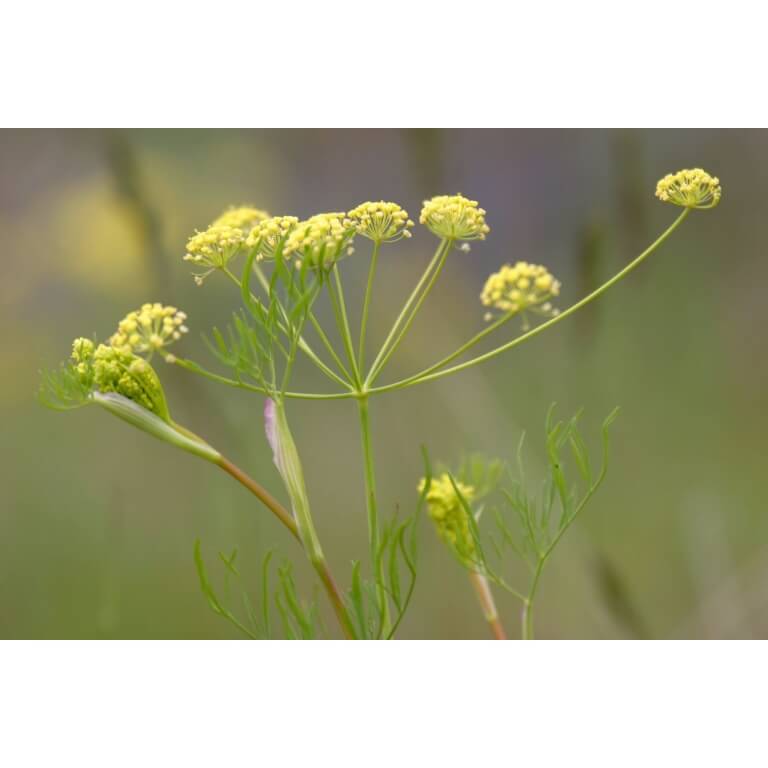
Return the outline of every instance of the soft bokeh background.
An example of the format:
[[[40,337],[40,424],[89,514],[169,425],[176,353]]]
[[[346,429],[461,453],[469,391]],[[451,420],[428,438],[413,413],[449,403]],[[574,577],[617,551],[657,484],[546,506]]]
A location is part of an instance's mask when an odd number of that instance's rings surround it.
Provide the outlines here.
[[[75,335],[108,336],[120,317],[148,299],[177,305],[188,311],[191,330],[182,353],[215,367],[197,334],[225,321],[238,297],[215,277],[197,289],[182,257],[186,237],[232,203],[249,202],[278,214],[347,209],[364,199],[393,199],[417,216],[423,197],[460,191],[484,205],[493,232],[467,256],[456,252],[388,375],[398,378],[449,350],[484,324],[478,294],[486,275],[504,261],[524,259],[547,264],[562,280],[565,307],[621,267],[670,223],[678,211],[653,199],[655,181],[667,172],[698,165],[720,176],[725,194],[718,210],[695,214],[642,269],[587,310],[504,357],[456,376],[372,401],[382,509],[412,511],[424,442],[435,456],[453,463],[469,450],[511,457],[522,429],[530,434],[530,463],[538,463],[545,408],[555,400],[564,416],[585,405],[585,425],[594,432],[613,405],[621,405],[607,483],[556,555],[542,585],[537,612],[538,635],[551,638],[690,637],[763,637],[768,635],[768,521],[765,514],[768,345],[762,327],[768,134],[761,131],[339,131],[150,131],[3,131],[0,135],[0,225],[3,266],[0,295],[3,374],[0,383],[0,636],[8,638],[164,638],[235,637],[229,625],[211,613],[199,591],[192,559],[193,541],[199,536],[216,577],[215,552],[238,547],[246,579],[257,591],[259,558],[272,546],[295,561],[302,579],[308,578],[295,546],[245,491],[216,469],[150,439],[94,408],[63,415],[43,409],[35,400],[39,369],[65,358]],[[349,561],[367,550],[358,430],[351,403],[291,403],[291,419],[304,460],[321,537],[340,580],[347,580]],[[263,437],[260,399],[160,367],[176,418],[207,438],[279,493],[280,486]],[[486,630],[467,581],[424,519],[420,528],[420,577],[403,638],[485,637]],[[385,251],[370,326],[380,340],[436,244],[432,235],[417,227],[415,238]],[[363,243],[344,265],[348,294],[361,294],[368,250]],[[518,632],[517,605],[499,596],[510,633]],[[296,379],[322,387],[311,371],[301,368]]]

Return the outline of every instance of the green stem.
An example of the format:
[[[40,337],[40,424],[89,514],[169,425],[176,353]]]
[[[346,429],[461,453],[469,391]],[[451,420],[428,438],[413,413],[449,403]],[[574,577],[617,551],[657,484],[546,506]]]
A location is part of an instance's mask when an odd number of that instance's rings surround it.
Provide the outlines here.
[[[419,373],[405,380],[406,381],[417,381],[418,379],[443,367],[457,358],[484,339],[484,338],[516,316],[515,313],[508,313],[497,319],[466,342],[454,352]]]
[[[377,600],[382,618],[382,631],[385,637],[389,632],[391,622],[389,608],[389,604],[384,586],[383,562],[380,550],[380,533],[373,457],[368,402],[367,397],[358,397],[358,409],[364,458],[366,500],[371,567],[376,585]]]
[[[364,359],[367,324],[374,280],[379,252],[381,243],[377,240],[374,244],[370,265],[363,306],[359,341],[358,358],[358,371],[364,370]]]
[[[170,363],[214,381],[230,386],[270,396],[272,395],[267,389],[239,380],[232,379],[209,371],[193,361],[172,356],[166,356],[166,360]],[[330,393],[326,394],[320,393],[288,392],[281,393],[283,397],[294,399],[319,400],[326,400],[349,399],[357,395],[350,390],[342,393]]]
[[[534,573],[528,595],[523,603],[522,618],[522,640],[530,640],[534,639],[533,620],[533,606],[542,571],[549,554],[539,558]]]
[[[309,318],[315,330],[345,379],[345,384],[349,387],[353,379],[321,325],[310,309]]]
[[[337,265],[335,263],[332,269],[336,290],[329,281],[328,286],[329,292],[339,332],[341,336],[352,372],[355,385],[359,388],[361,383],[355,355],[350,326],[345,303],[342,284]]]
[[[560,322],[598,297],[629,274],[636,268],[666,240],[690,213],[691,209],[686,208],[662,235],[623,269],[594,291],[578,302],[551,319],[534,328],[528,332],[495,349],[455,366],[431,373],[425,371],[392,384],[369,389],[371,395],[394,390],[413,384],[434,380],[463,370],[495,357],[528,340]]]
[[[397,335],[401,325],[405,320],[412,306],[417,300],[419,295],[434,269],[443,259],[449,248],[450,241],[442,239],[433,256],[412,292],[406,301],[372,365],[365,383],[367,389],[380,371],[385,355],[388,359],[388,349]]]

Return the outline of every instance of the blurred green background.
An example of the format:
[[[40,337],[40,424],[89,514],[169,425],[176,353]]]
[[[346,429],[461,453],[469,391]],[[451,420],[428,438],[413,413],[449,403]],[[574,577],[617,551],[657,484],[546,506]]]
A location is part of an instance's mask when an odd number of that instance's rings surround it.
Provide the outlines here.
[[[373,400],[372,414],[382,508],[413,511],[424,443],[435,457],[455,464],[468,450],[512,458],[521,430],[530,434],[529,462],[539,462],[545,410],[555,400],[564,416],[585,405],[585,427],[594,434],[610,408],[620,404],[607,483],[555,556],[542,584],[537,612],[537,635],[552,638],[763,637],[768,635],[768,522],[764,513],[768,355],[760,317],[766,273],[763,240],[768,134],[762,131],[497,130],[261,130],[7,131],[0,132],[0,219],[4,269],[0,292],[3,374],[0,384],[2,506],[0,510],[0,636],[7,638],[223,638],[237,635],[209,610],[199,590],[191,552],[198,536],[218,582],[215,552],[238,547],[246,579],[257,591],[259,558],[272,546],[293,560],[305,584],[310,583],[295,545],[246,492],[223,473],[125,426],[97,408],[62,414],[45,410],[35,399],[39,370],[66,357],[75,335],[107,337],[124,313],[149,300],[185,308],[191,330],[179,351],[215,369],[198,334],[225,322],[238,297],[216,276],[197,288],[182,257],[187,236],[234,202],[304,217],[320,210],[347,210],[362,200],[395,199],[417,217],[423,197],[460,191],[485,206],[492,234],[467,255],[456,252],[386,377],[398,378],[438,358],[484,325],[478,295],[486,276],[504,262],[524,259],[547,265],[563,282],[563,308],[611,275],[655,238],[679,212],[654,200],[655,181],[668,172],[699,165],[721,178],[724,194],[717,210],[694,214],[638,272],[575,317],[501,358],[462,374]],[[352,404],[291,402],[290,417],[303,457],[320,535],[340,581],[348,581],[350,559],[366,556],[366,532],[359,436]],[[261,398],[159,367],[176,419],[203,435],[282,497],[263,432]],[[486,628],[465,577],[424,519],[420,527],[420,577],[402,638],[486,637]],[[373,339],[380,341],[436,244],[418,225],[413,238],[383,252],[371,323]],[[360,241],[356,255],[343,264],[348,295],[361,296],[369,248]],[[517,604],[498,596],[511,635],[518,632]],[[296,388],[324,387],[311,370],[299,368]]]

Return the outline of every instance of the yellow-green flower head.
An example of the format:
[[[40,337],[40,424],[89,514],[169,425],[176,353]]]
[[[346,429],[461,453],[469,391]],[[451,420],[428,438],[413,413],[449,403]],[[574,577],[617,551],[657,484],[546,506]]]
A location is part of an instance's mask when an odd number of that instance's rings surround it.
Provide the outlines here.
[[[348,212],[347,216],[350,223],[357,233],[378,243],[395,241],[412,237],[409,228],[414,227],[414,222],[408,218],[408,213],[396,203],[380,201],[381,202],[365,202]]]
[[[553,317],[558,311],[552,307],[550,300],[559,295],[561,285],[545,267],[520,261],[513,265],[506,265],[488,278],[481,294],[482,305],[497,309],[504,313],[516,313],[528,310]]]
[[[72,355],[71,353],[72,364],[79,380],[86,388],[90,388],[93,383],[93,360],[95,348],[95,344],[92,340],[80,337],[74,340],[72,346]]]
[[[273,258],[280,242],[284,240],[298,224],[298,218],[293,216],[277,216],[266,219],[254,226],[246,240],[247,247],[252,248],[257,247],[258,251],[255,257],[257,261]]]
[[[468,513],[457,494],[450,477],[446,472],[437,477],[432,477],[426,499],[428,514],[434,522],[439,534],[461,559],[472,560],[475,552],[475,544],[471,531]],[[468,505],[475,497],[475,487],[456,481],[456,486]],[[426,478],[420,481],[418,488],[419,493],[423,493],[426,486]]]
[[[195,275],[195,280],[200,286],[206,276],[216,269],[223,269],[233,257],[237,254],[245,240],[245,236],[242,229],[226,225],[213,224],[202,232],[198,232],[189,239],[186,246],[187,252],[183,259],[208,268],[206,272]]]
[[[110,338],[110,344],[114,347],[135,354],[151,354],[164,348],[180,338],[189,329],[184,325],[187,315],[172,306],[164,306],[159,303],[146,303],[138,310],[131,312],[119,323],[117,332]]]
[[[658,182],[655,195],[662,201],[688,208],[703,209],[713,208],[719,203],[722,191],[720,185],[719,179],[710,175],[701,168],[682,170],[674,174],[668,174]]]
[[[250,206],[243,205],[238,207],[231,207],[224,212],[213,222],[211,226],[225,226],[240,229],[247,235],[257,224],[269,218],[269,213],[263,210]]]
[[[295,254],[298,259],[306,262],[311,266],[331,265],[347,252],[355,232],[344,212],[319,213],[305,221],[299,222],[290,233],[286,241],[284,251],[286,255]]]
[[[83,374],[82,382],[102,393],[114,392],[128,398],[167,421],[170,421],[167,404],[158,376],[150,364],[127,349],[100,344],[92,353],[87,362],[87,373]],[[84,364],[82,361],[77,364],[78,374]],[[73,358],[76,362],[79,351],[73,353]],[[79,338],[74,344],[84,341]]]
[[[458,194],[450,196],[437,196],[424,202],[420,217],[420,223],[424,225],[438,237],[456,240],[483,240],[490,230],[485,221],[485,210],[480,208],[477,201],[470,200]]]

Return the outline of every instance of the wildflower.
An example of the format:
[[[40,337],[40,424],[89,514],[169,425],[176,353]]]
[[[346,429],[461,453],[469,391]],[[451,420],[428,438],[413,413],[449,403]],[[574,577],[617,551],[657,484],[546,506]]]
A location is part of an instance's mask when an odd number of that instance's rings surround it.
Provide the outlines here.
[[[408,213],[396,203],[380,201],[381,202],[365,202],[348,212],[348,220],[357,233],[378,243],[387,242],[394,242],[403,238],[410,238],[412,233],[408,230],[414,226],[414,222],[408,218]]]
[[[152,353],[160,350],[179,339],[189,330],[184,324],[186,314],[171,306],[164,306],[159,303],[146,303],[138,310],[129,313],[118,325],[118,330],[110,339],[110,343],[113,347],[137,354]]]
[[[483,240],[490,230],[485,221],[485,210],[479,207],[477,201],[470,200],[458,194],[451,196],[437,196],[424,202],[420,217],[420,223],[424,225],[438,237],[456,240]]]
[[[550,299],[559,295],[560,284],[545,267],[518,261],[514,266],[506,265],[488,278],[481,294],[481,301],[484,306],[496,308],[505,313],[514,313],[530,310],[544,315],[553,316],[559,312],[551,306]]]
[[[286,255],[295,253],[300,261],[306,260],[310,266],[322,266],[326,264],[331,265],[340,258],[348,249],[355,232],[344,213],[335,212],[318,214],[305,221],[300,222],[293,228],[286,241],[284,251]]]
[[[682,170],[674,174],[668,174],[658,182],[655,195],[662,201],[688,208],[703,209],[713,208],[719,203],[721,196],[721,189],[719,179],[710,175],[701,168],[686,170]]]
[[[246,247],[259,249],[255,257],[257,261],[273,258],[280,242],[286,238],[298,223],[298,218],[293,216],[277,216],[266,219],[254,226],[246,240]]]
[[[440,536],[456,553],[462,560],[472,560],[475,552],[475,543],[472,534],[467,510],[456,492],[457,488],[468,505],[475,496],[475,488],[455,480],[456,487],[446,472],[437,477],[432,477],[426,496],[427,510],[435,525]],[[418,491],[423,494],[426,486],[426,478],[419,482]]]
[[[269,214],[265,211],[251,206],[231,207],[223,213],[213,222],[211,226],[223,226],[240,229],[246,235],[259,223],[269,218]]]
[[[224,224],[213,224],[202,232],[198,232],[189,239],[186,246],[187,252],[183,259],[208,268],[206,271],[195,275],[195,280],[199,286],[203,281],[213,270],[225,268],[230,260],[236,255],[244,242],[245,236],[242,229]]]

